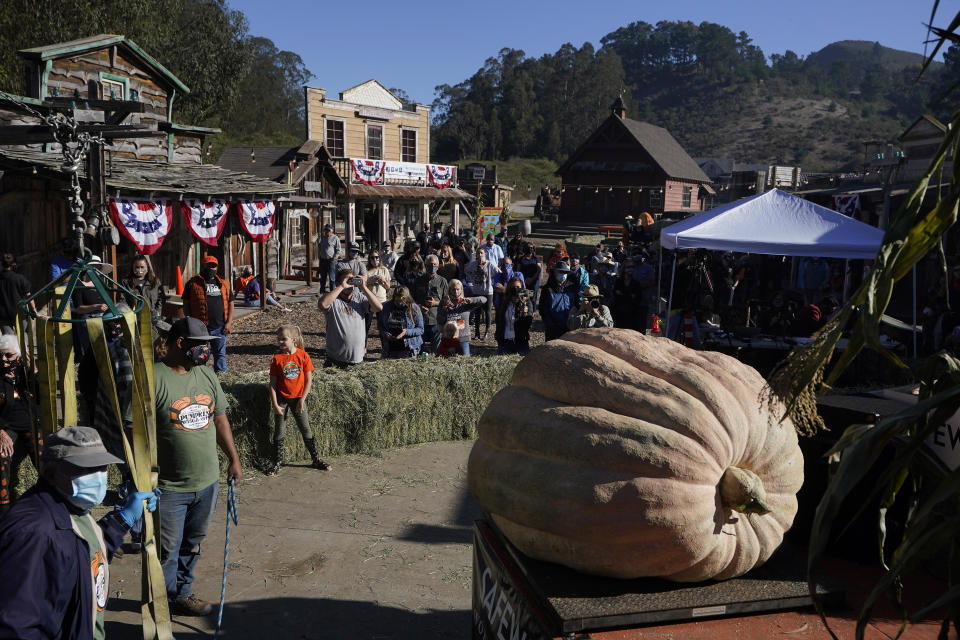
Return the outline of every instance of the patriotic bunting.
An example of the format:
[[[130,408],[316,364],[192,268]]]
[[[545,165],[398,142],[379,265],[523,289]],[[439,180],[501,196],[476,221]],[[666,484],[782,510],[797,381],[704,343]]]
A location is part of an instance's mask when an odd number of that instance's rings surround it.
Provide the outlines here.
[[[138,198],[117,198],[110,201],[110,210],[112,219],[115,225],[125,237],[135,244],[139,253],[149,256],[159,249],[172,226],[172,205],[170,199],[153,200]]]
[[[254,242],[265,242],[271,233],[274,223],[276,206],[274,201],[254,201],[240,200],[238,204],[238,210],[242,227],[250,236]]]
[[[219,236],[221,235],[227,219],[228,205],[225,200],[219,199],[208,202],[198,199],[185,199],[181,204],[181,210],[188,228],[197,239],[211,246],[217,246]]]
[[[861,211],[859,195],[836,195],[834,198],[834,209],[839,212],[855,219],[859,219]]]
[[[365,185],[372,186],[379,182],[386,166],[386,162],[382,161],[374,161],[354,158],[352,162],[356,178]]]
[[[427,164],[427,170],[430,181],[437,189],[444,189],[450,186],[454,176],[454,166],[434,165]]]

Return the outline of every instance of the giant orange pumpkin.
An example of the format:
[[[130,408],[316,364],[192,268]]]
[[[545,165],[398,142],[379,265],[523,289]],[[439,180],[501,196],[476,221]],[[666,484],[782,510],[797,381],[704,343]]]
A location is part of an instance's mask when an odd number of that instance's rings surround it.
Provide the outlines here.
[[[510,385],[497,394],[480,419],[478,438],[470,454],[468,473],[470,490],[513,544],[530,557],[556,562],[587,573],[626,578],[656,576],[683,582],[736,577],[765,562],[781,542],[797,511],[796,494],[803,481],[803,462],[793,425],[761,397],[765,382],[755,370],[724,354],[689,349],[675,342],[620,329],[589,329],[572,332],[531,351],[517,366]]]

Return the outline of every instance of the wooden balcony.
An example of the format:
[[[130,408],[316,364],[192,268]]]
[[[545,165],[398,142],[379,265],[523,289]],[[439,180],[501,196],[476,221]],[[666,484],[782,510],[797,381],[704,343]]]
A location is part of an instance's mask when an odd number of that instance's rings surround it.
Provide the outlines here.
[[[353,158],[335,157],[331,161],[342,179],[349,185],[399,186],[420,187],[430,187],[434,186],[430,179],[428,171],[428,165],[423,163],[410,163],[391,160],[373,161],[362,159],[366,162],[377,162],[386,163],[376,178],[376,182],[364,181],[359,178],[355,169]],[[452,166],[452,179],[449,186],[457,186],[457,167]]]

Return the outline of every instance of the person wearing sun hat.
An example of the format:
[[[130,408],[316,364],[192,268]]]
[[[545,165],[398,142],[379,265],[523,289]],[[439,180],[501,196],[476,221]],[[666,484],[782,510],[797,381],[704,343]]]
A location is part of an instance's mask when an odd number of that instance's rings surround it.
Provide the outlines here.
[[[184,315],[196,318],[203,322],[209,334],[216,337],[210,345],[214,361],[214,371],[219,374],[227,371],[226,351],[227,336],[232,330],[232,320],[234,312],[234,302],[230,293],[230,284],[218,274],[218,259],[214,256],[208,255],[203,258],[200,273],[192,277],[186,284],[183,296],[183,309]]]
[[[6,579],[0,581],[0,638],[61,638],[67,640],[92,640],[104,637],[104,612],[109,591],[109,562],[131,525],[142,516],[144,508],[154,511],[160,491],[131,493],[108,514],[96,521],[89,513],[104,500],[107,484],[106,465],[122,463],[120,459],[108,453],[95,428],[72,425],[47,436],[42,457],[40,481],[17,502],[0,522],[0,563]]]
[[[208,615],[214,606],[192,593],[194,573],[216,504],[220,474],[217,446],[222,449],[228,461],[227,478],[241,480],[243,472],[226,411],[227,402],[218,378],[205,364],[210,357],[210,343],[216,341],[201,320],[187,316],[173,323],[166,337],[166,357],[154,365],[157,454],[159,473],[158,485],[163,491],[158,506],[161,518],[160,539],[160,558],[168,597],[173,614],[196,616]]]
[[[568,279],[571,270],[567,262],[561,260],[555,263],[550,270],[550,277],[546,285],[541,292],[538,308],[544,326],[545,340],[551,340],[557,338],[567,331],[567,323],[570,312],[575,309],[578,294],[577,289]]]

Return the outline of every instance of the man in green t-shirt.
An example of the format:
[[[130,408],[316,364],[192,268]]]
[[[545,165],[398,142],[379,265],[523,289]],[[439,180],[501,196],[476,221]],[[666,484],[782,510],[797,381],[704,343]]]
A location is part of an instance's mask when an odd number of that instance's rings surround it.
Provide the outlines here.
[[[218,443],[229,460],[228,479],[241,480],[242,470],[226,411],[226,400],[216,375],[205,365],[210,356],[209,335],[203,321],[186,316],[173,324],[166,339],[167,354],[164,361],[155,365],[156,409],[159,486],[163,492],[158,505],[161,516],[161,563],[172,612],[181,615],[203,616],[212,612],[214,606],[192,594],[193,573],[216,506],[220,471],[217,449]]]

